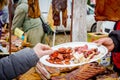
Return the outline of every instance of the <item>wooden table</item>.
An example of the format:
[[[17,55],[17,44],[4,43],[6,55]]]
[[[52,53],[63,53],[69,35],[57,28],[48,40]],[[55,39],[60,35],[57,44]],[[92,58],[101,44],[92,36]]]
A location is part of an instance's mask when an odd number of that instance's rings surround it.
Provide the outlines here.
[[[37,73],[36,72],[34,67],[32,68],[24,74],[18,77],[18,80],[42,80],[39,74]]]

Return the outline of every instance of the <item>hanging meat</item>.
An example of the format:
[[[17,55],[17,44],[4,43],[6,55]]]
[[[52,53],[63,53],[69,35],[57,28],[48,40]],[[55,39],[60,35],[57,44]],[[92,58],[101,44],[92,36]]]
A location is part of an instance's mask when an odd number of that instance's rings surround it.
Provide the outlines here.
[[[120,13],[119,15],[120,11],[120,0],[96,0],[95,14],[95,19],[98,21],[110,20],[111,21],[116,21],[120,20]]]
[[[32,18],[39,18],[40,16],[39,1],[40,0],[28,0],[28,6],[29,4],[28,11],[28,16]]]
[[[60,24],[60,12],[62,12],[62,23],[66,28],[67,23],[66,25],[67,17],[67,0],[52,0],[52,11],[54,23],[54,26],[59,26]]]

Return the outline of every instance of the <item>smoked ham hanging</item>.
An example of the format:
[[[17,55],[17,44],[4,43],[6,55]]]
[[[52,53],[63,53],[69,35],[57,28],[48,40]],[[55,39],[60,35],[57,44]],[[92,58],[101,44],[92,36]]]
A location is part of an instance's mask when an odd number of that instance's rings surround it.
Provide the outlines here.
[[[95,19],[98,21],[110,20],[111,21],[116,21],[120,20],[120,0],[96,0],[95,14]]]
[[[54,26],[59,26],[61,22],[60,21],[60,10],[62,13],[62,23],[66,28],[67,23],[66,25],[67,17],[67,0],[52,0],[52,14],[54,22]]]
[[[39,18],[40,16],[39,1],[40,0],[28,0],[28,6],[29,4],[28,9],[28,16],[32,18]]]

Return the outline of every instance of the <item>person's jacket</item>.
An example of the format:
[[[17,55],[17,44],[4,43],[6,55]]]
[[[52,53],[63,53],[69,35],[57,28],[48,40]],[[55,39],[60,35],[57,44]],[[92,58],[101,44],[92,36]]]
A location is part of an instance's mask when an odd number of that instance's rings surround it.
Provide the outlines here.
[[[120,52],[120,30],[114,30],[116,31],[112,31],[109,35],[110,39],[111,37],[113,41],[115,46],[114,50],[111,52]]]
[[[117,30],[117,27],[116,30],[111,32],[109,35],[109,37],[111,37],[115,46],[115,47],[111,54],[112,54],[112,55],[111,59],[114,65],[114,69],[113,67],[114,71],[120,72],[120,30]]]
[[[8,10],[8,6],[3,6],[5,7],[1,10],[0,11],[0,37],[1,39],[2,29],[2,28],[5,23],[9,23],[8,18],[9,17]]]
[[[12,23],[12,31],[13,29],[13,32],[16,27],[21,28],[22,28],[23,31],[26,32],[31,29],[37,27],[42,27],[42,24],[40,18],[32,18],[28,17],[28,7],[27,0],[19,0],[18,5],[15,10],[14,17]]]
[[[27,48],[24,49],[20,51],[10,55],[6,57],[0,59],[0,80],[11,80],[16,77],[20,75],[21,74],[25,73],[27,71],[32,67],[36,65],[39,60],[39,59],[35,53],[33,49]]]

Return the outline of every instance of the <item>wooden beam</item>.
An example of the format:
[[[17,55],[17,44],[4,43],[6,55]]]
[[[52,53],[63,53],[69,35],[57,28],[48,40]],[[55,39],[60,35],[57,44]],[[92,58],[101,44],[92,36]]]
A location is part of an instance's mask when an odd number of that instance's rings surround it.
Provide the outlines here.
[[[9,0],[8,11],[9,9],[9,54],[11,54],[11,32],[12,20],[12,2],[13,1]]]
[[[70,40],[72,43],[72,34],[73,22],[73,10],[74,0],[72,0],[72,4],[71,11],[71,23],[70,36]]]
[[[87,32],[86,25],[87,24],[86,21],[87,10],[86,12],[87,8],[87,0],[74,0],[73,5],[73,19],[72,23],[73,21],[72,28],[72,39],[73,43],[75,41],[87,41]]]

